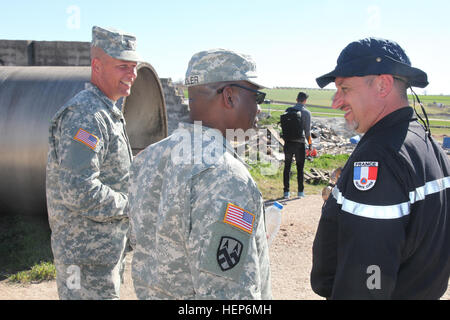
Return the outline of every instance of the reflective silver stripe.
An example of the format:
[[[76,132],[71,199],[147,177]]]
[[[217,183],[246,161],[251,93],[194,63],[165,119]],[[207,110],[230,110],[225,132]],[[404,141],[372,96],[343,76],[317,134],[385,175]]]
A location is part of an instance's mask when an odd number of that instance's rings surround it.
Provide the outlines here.
[[[426,196],[435,193],[442,191],[450,187],[450,177],[446,177],[438,180],[428,182],[423,186],[409,193],[410,201],[394,205],[382,206],[370,205],[358,203],[345,198],[336,186],[333,190],[332,193],[338,204],[342,206],[342,210],[355,215],[375,219],[396,219],[408,215],[410,212],[410,205],[418,201],[424,200]]]
[[[424,186],[420,187],[413,191],[409,193],[410,203],[413,204],[418,201],[426,199],[425,198],[425,196],[442,191],[450,187],[450,177],[447,177],[433,181],[427,182]]]

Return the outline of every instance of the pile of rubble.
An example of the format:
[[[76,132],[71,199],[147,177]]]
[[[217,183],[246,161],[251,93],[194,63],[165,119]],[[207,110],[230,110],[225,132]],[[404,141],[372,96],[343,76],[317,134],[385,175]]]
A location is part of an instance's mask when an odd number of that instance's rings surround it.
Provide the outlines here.
[[[311,135],[313,139],[313,145],[320,154],[330,154],[334,155],[339,154],[350,154],[354,149],[356,145],[350,142],[350,139],[355,136],[355,133],[345,128],[345,120],[342,118],[313,118],[311,126]]]
[[[306,183],[314,185],[327,183],[326,184],[330,183],[330,180],[331,172],[327,170],[321,170],[313,168],[312,169],[311,167],[310,172],[304,172],[304,179]]]
[[[355,138],[355,133],[347,129],[343,118],[317,118],[313,117],[311,125],[311,132],[313,147],[317,150],[318,155],[325,154],[330,154],[334,155],[341,154],[351,154],[357,144],[351,142],[351,138]],[[260,128],[265,130],[259,130],[258,139],[268,139],[269,144],[273,146],[272,149],[277,149],[277,151],[282,153],[284,141],[280,136],[281,127],[278,125]],[[263,137],[268,132],[268,137]]]
[[[284,141],[280,136],[280,130],[279,126],[267,126],[255,131],[256,135],[251,135],[243,141],[243,138],[238,141],[230,141],[238,154],[250,163],[255,160],[265,163],[276,163],[280,164],[284,159],[283,147]],[[312,120],[311,134],[313,138],[313,146],[317,151],[317,156],[324,154],[330,154],[334,155],[341,154],[350,154],[354,149],[356,144],[350,142],[351,138],[355,138],[355,133],[346,129],[344,119],[334,118],[320,118]],[[311,184],[329,183],[330,177],[330,172],[313,169],[312,172],[305,172],[305,181]]]

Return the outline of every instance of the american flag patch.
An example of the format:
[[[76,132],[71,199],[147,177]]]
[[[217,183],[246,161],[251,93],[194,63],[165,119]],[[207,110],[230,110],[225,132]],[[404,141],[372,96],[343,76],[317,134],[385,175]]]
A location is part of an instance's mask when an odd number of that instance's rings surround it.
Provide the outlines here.
[[[75,140],[79,141],[86,145],[90,148],[94,150],[98,143],[99,139],[94,135],[93,135],[86,131],[80,128],[77,133],[74,137],[74,141]]]
[[[251,213],[233,204],[228,203],[224,219],[223,221],[228,224],[232,225],[242,230],[251,234],[252,233],[255,216]]]

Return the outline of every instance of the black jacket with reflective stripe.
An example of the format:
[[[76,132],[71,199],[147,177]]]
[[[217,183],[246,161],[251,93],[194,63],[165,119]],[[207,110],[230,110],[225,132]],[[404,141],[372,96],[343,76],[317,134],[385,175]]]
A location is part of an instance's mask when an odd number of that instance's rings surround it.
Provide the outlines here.
[[[412,108],[406,107],[391,113],[377,123],[364,135],[347,162],[332,194],[324,205],[313,247],[313,266],[311,274],[311,284],[314,291],[321,296],[334,299],[439,299],[447,289],[450,271],[450,163],[448,157],[435,141],[427,136],[424,129],[414,117]]]

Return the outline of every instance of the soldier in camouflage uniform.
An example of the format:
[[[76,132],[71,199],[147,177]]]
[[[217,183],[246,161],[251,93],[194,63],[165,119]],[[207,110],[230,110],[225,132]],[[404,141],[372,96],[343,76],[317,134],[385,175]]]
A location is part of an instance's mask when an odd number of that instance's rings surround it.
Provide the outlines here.
[[[136,37],[121,31],[94,26],[92,30],[91,57],[91,82],[86,84],[86,88],[75,96],[62,107],[51,120],[46,182],[46,189],[49,221],[52,232],[52,247],[57,274],[57,286],[60,299],[118,299],[129,223],[126,213],[129,171],[133,156],[129,141],[125,130],[125,122],[122,112],[116,105],[117,99],[130,94],[131,86],[137,75],[137,63],[140,59],[135,50]]]
[[[262,197],[244,162],[225,138],[228,130],[248,130],[254,126],[259,103],[264,99],[264,93],[256,90],[262,87],[250,81],[249,77],[255,77],[255,66],[250,57],[229,51],[218,49],[198,53],[192,57],[186,75],[186,83],[189,87],[191,123],[180,123],[179,128],[169,137],[148,147],[136,157],[131,170],[129,196],[130,210],[129,214],[136,241],[132,265],[132,277],[138,299],[271,299],[269,255],[263,214],[264,210]]]

